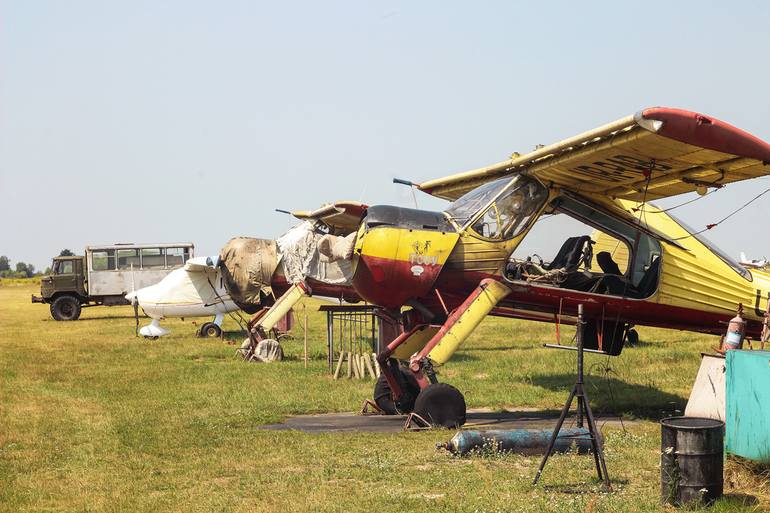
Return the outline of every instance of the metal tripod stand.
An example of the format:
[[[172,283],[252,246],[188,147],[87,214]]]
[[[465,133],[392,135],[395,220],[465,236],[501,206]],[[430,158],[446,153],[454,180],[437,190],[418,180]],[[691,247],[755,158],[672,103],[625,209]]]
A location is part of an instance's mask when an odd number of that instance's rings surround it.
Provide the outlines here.
[[[583,317],[583,304],[578,304],[577,332],[576,336],[577,346],[577,380],[564,406],[551,438],[547,449],[533,482],[533,485],[538,483],[547,461],[553,451],[554,446],[562,426],[569,412],[573,399],[577,397],[577,427],[582,429],[584,416],[587,421],[594,459],[599,480],[603,480],[607,490],[611,491],[611,486],[605,463],[601,439],[596,427],[595,421],[584,386],[583,359],[583,335],[585,324]]]

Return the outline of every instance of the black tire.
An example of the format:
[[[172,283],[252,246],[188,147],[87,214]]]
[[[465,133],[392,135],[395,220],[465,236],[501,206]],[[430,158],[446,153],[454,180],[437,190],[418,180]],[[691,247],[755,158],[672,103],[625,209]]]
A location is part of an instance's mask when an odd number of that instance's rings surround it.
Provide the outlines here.
[[[626,341],[631,347],[636,346],[639,342],[639,337],[638,332],[634,329],[628,329],[626,333]]]
[[[57,297],[50,306],[50,311],[53,318],[58,321],[73,321],[78,319],[81,313],[81,305],[79,300],[75,297],[67,295]]]
[[[218,325],[213,322],[207,322],[201,326],[199,332],[199,336],[205,338],[217,338],[221,337],[222,333],[221,329]]]
[[[442,427],[451,429],[458,428],[466,422],[466,404],[462,393],[454,387],[445,383],[434,383],[423,389],[416,399],[413,412],[427,421],[434,427]]]
[[[396,415],[408,413],[413,410],[415,401],[420,392],[420,388],[413,374],[407,369],[398,366],[396,377],[402,390],[402,396],[398,403],[394,403],[391,393],[391,389],[383,372],[375,382],[373,398],[378,407],[387,415]]]

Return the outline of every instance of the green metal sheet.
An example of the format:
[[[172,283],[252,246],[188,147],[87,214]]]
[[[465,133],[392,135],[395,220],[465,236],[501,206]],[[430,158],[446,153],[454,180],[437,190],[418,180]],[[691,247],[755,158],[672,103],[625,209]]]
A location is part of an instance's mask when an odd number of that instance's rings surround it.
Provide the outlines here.
[[[770,351],[752,351],[732,350],[727,352],[726,364],[727,368],[726,397],[726,449],[729,453],[764,463],[770,463]]]

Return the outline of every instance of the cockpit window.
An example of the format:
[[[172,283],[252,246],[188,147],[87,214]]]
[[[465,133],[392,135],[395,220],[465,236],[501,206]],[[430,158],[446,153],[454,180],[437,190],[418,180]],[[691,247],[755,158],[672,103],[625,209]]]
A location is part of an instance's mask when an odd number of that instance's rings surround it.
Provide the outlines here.
[[[468,192],[450,204],[444,212],[462,227],[474,214],[484,207],[508,185],[512,182],[511,178],[506,177],[482,185]],[[518,176],[512,180],[518,180]]]
[[[474,221],[472,229],[484,237],[496,239],[508,239],[517,235],[528,225],[531,218],[539,209],[548,197],[547,189],[538,182],[518,174],[514,179],[505,178],[494,181],[474,189],[451,204],[445,213],[459,224],[464,225],[478,213],[481,209],[485,209],[483,215]]]

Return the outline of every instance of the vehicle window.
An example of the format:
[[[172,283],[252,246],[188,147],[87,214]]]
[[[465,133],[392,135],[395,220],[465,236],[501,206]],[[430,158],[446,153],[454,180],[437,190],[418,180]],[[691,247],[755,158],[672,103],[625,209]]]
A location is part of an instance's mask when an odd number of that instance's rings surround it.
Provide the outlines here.
[[[472,226],[473,230],[485,237],[489,238],[506,240],[514,237],[523,231],[548,197],[548,191],[540,184],[532,180],[520,179],[511,187],[498,197],[489,205],[484,213]]]
[[[74,272],[73,267],[73,261],[58,261],[54,266],[54,274],[71,274]]]
[[[113,270],[115,269],[115,250],[104,250],[102,251],[96,251],[92,252],[92,269],[96,271]]]
[[[170,248],[166,248],[166,263],[167,267],[175,267],[183,265],[189,258],[189,248],[175,247]]]
[[[138,254],[138,250],[134,249],[117,249],[117,268],[122,270],[127,269],[141,269],[140,258]]]
[[[141,261],[143,269],[156,269],[165,267],[165,252],[164,248],[143,248],[141,251]]]

